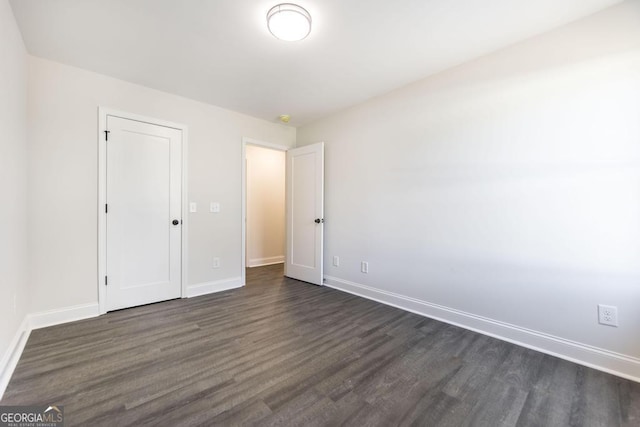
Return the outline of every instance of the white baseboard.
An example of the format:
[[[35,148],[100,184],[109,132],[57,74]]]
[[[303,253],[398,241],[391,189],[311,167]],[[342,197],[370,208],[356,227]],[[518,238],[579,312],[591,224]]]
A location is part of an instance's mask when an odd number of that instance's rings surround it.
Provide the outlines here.
[[[256,267],[284,263],[285,259],[284,255],[280,256],[272,257],[250,259],[248,262],[248,267]]]
[[[98,316],[100,307],[96,304],[87,304],[46,311],[37,313],[27,314],[21,324],[0,363],[0,399],[1,399],[21,356],[29,336],[32,330]]]
[[[29,336],[30,332],[28,325],[27,317],[26,316],[21,324],[0,362],[0,400],[2,398],[20,358]]]
[[[377,289],[331,276],[325,276],[325,285],[329,287],[369,299],[483,334],[560,358],[634,381],[640,382],[640,359],[599,348],[499,321],[390,292]]]
[[[227,290],[238,288],[243,286],[242,279],[241,277],[237,277],[233,278],[216,281],[206,282],[187,286],[187,298],[195,297]]]
[[[90,318],[100,316],[99,304],[95,303],[68,307],[31,314],[27,315],[28,327],[32,330]]]

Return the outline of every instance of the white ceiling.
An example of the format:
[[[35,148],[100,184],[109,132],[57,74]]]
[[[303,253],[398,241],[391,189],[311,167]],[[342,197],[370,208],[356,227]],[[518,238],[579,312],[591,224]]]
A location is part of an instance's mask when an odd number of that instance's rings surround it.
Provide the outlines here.
[[[313,21],[312,35],[300,42],[282,42],[271,36],[266,27],[265,13],[279,0],[12,0],[11,4],[28,50],[32,54],[273,121],[281,114],[291,114],[293,126],[304,124],[336,111],[585,16],[620,2],[616,0],[301,0],[296,2],[311,13]]]

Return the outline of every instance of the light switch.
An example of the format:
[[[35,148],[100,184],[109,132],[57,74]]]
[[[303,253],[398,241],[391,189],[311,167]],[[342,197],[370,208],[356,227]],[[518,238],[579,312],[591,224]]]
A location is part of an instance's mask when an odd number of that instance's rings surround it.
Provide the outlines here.
[[[197,212],[197,203],[195,202],[190,202],[189,208],[191,214]]]
[[[215,213],[219,213],[220,211],[220,203],[216,202],[211,202],[210,205],[210,212]]]

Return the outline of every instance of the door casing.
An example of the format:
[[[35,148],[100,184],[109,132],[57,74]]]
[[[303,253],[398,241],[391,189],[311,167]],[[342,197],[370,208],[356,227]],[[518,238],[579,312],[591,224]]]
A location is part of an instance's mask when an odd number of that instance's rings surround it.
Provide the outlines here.
[[[182,194],[181,207],[182,211],[181,258],[181,297],[186,298],[186,289],[188,281],[187,263],[188,255],[188,217],[186,208],[188,204],[187,181],[188,173],[187,169],[188,161],[187,157],[188,149],[188,127],[184,125],[159,119],[139,115],[99,106],[98,111],[99,116],[98,137],[98,265],[97,283],[98,287],[98,298],[100,314],[104,314],[107,310],[106,297],[106,290],[104,280],[106,273],[106,215],[104,207],[106,202],[106,186],[107,176],[105,131],[107,123],[107,117],[112,116],[176,129],[181,131],[182,137],[182,173],[181,180]]]

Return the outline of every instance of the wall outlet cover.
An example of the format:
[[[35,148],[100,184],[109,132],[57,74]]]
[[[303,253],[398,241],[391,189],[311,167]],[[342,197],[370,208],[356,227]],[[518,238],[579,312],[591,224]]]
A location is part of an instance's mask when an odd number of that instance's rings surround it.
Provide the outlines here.
[[[608,305],[598,304],[598,319],[600,324],[618,327],[618,314],[617,307]]]

